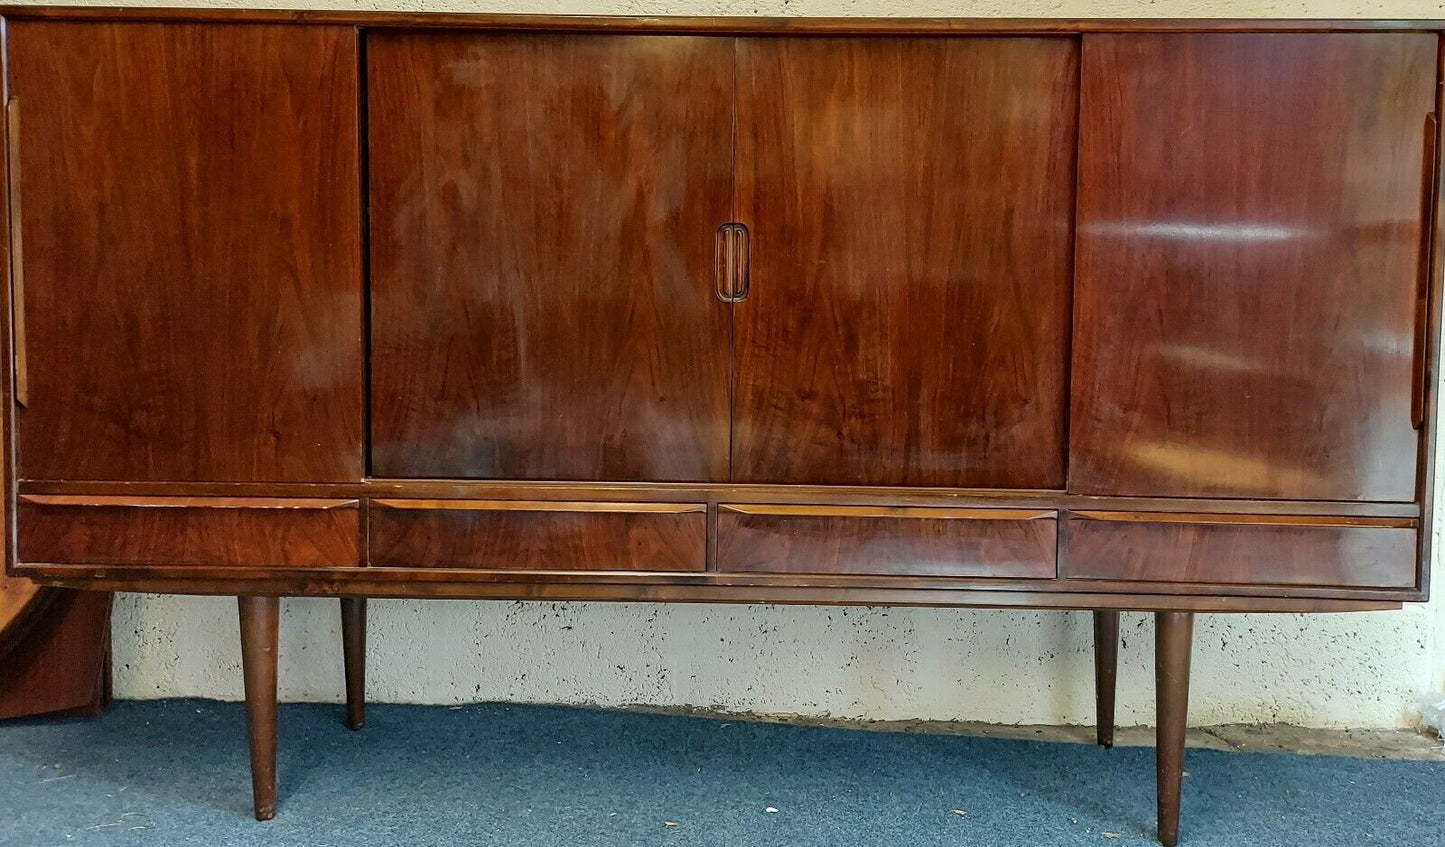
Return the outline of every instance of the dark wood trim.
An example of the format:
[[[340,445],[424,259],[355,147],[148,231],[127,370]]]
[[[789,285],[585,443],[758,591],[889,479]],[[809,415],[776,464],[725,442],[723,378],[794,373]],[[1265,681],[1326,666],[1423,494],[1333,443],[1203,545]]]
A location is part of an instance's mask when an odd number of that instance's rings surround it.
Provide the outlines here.
[[[409,584],[415,584],[416,596],[431,596],[436,583],[458,581],[476,586],[494,586],[506,583],[552,583],[568,587],[580,599],[605,586],[629,590],[643,600],[658,586],[683,587],[705,594],[719,587],[873,591],[914,590],[947,593],[988,592],[1016,592],[1026,595],[1048,594],[1111,595],[1156,598],[1193,597],[1358,600],[1394,603],[1415,602],[1419,593],[1411,589],[1202,583],[1149,583],[1071,578],[1035,579],[738,573],[687,571],[484,570],[467,568],[354,567],[187,567],[183,575],[165,563],[110,565],[36,562],[17,565],[20,574],[47,584],[73,586],[80,580],[150,584],[164,580],[180,593],[233,594],[231,590],[214,590],[209,586],[219,581],[241,580],[289,595],[369,594],[353,587],[361,582],[389,584],[391,596],[405,596]],[[475,597],[485,598],[498,588],[476,589]],[[956,598],[940,600],[938,605],[961,605]],[[187,582],[196,582],[200,588],[173,587]]]
[[[269,574],[254,579],[218,574],[169,579],[164,569],[134,569],[127,577],[104,573],[90,566],[25,566],[31,576],[52,585],[100,590],[206,595],[233,595],[261,589],[285,596],[553,600],[800,604],[805,605],[887,605],[950,608],[1033,608],[1083,610],[1116,609],[1127,611],[1191,610],[1217,612],[1330,612],[1395,610],[1413,598],[1398,594],[1394,599],[1352,597],[1305,596],[1305,591],[1296,591],[1297,596],[1245,596],[1044,591],[1026,591],[997,588],[946,589],[903,586],[818,585],[816,580],[793,584],[717,580],[713,574],[649,574],[650,582],[626,582],[604,574],[586,574],[591,583],[565,579],[571,574],[548,572],[545,582],[534,581],[538,574],[527,574],[528,582],[504,572],[422,572],[367,568],[346,574],[305,573]]]
[[[11,202],[11,162],[13,151],[8,120],[4,132],[0,134],[0,166],[8,177],[0,183],[5,193],[0,205],[0,235],[3,239],[3,262],[4,284],[0,286],[0,523],[3,527],[3,567],[7,572],[17,563],[17,512],[18,470],[15,432],[16,426],[13,332],[16,316],[14,309],[16,287]],[[4,77],[4,99],[9,100],[9,61],[8,22],[0,18],[0,45],[3,49]]]
[[[1441,39],[1437,54],[1435,154],[1433,160],[1435,171],[1434,207],[1428,252],[1430,266],[1425,306],[1428,323],[1425,333],[1424,387],[1419,448],[1417,455],[1417,479],[1416,500],[1420,505],[1421,525],[1418,536],[1417,581],[1422,599],[1429,598],[1435,516],[1434,511],[1436,455],[1439,444],[1439,400],[1437,386],[1440,377],[1442,288],[1445,284],[1445,250],[1440,249],[1445,240],[1445,173],[1441,160],[1445,157],[1445,133],[1439,132],[1439,118],[1445,114],[1445,39]]]
[[[1427,359],[1429,344],[1429,292],[1433,271],[1434,227],[1438,202],[1439,146],[1439,121],[1433,110],[1425,119],[1422,185],[1422,207],[1421,250],[1419,264],[1415,323],[1416,335],[1414,339],[1411,410],[1413,424],[1417,430],[1424,425],[1424,402],[1428,387],[1426,383],[1428,376]],[[1438,69],[1437,65],[1437,94],[1438,90]]]
[[[8,188],[9,250],[8,258],[13,296],[11,307],[11,324],[13,367],[14,374],[13,387],[15,402],[23,407],[28,405],[28,375],[26,349],[23,242],[20,214],[22,200],[20,167],[17,156],[7,156],[5,163]],[[20,138],[21,120],[19,98],[12,98],[5,105],[7,145],[15,143]]]
[[[743,17],[528,15],[479,13],[371,12],[312,10],[210,9],[30,6],[0,6],[0,15],[20,20],[329,24],[377,28],[459,28],[543,32],[635,32],[681,34],[885,35],[889,36],[955,34],[1006,35],[1050,34],[1063,35],[1090,32],[1373,32],[1436,31],[1445,26],[1440,20],[1337,19],[1139,18],[915,18]]]
[[[1116,497],[1072,495],[1059,491],[842,486],[680,483],[556,482],[370,479],[355,483],[209,483],[21,480],[18,487],[22,495],[49,495],[155,497],[377,498],[383,500],[456,500],[699,503],[779,505],[981,508],[1003,508],[1072,511],[1136,511],[1205,514],[1420,518],[1420,509],[1415,503]]]

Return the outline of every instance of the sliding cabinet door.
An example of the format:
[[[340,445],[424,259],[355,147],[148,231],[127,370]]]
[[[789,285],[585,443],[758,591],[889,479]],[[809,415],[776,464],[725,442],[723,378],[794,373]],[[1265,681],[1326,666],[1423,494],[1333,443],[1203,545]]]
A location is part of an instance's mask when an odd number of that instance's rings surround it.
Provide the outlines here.
[[[17,264],[17,338],[27,405],[18,413],[19,473],[26,478],[88,480],[345,481],[363,476],[362,296],[356,32],[347,27],[22,21],[9,24],[10,145],[23,260]]]
[[[1083,494],[1413,500],[1418,437],[1411,421],[1423,315],[1416,304],[1426,277],[1423,209],[1431,180],[1428,117],[1435,109],[1437,39],[1429,34],[1085,35],[1083,45],[1080,169],[1070,488]]]
[[[372,464],[377,476],[598,480],[727,480],[729,311],[714,295],[715,232],[731,215],[733,41],[723,38],[413,32],[379,32],[368,38],[372,291]]]
[[[751,230],[751,292],[736,307],[733,479],[744,482],[1052,488],[1063,486],[1077,81],[1076,41],[1066,38],[756,38],[738,41],[738,216]]]

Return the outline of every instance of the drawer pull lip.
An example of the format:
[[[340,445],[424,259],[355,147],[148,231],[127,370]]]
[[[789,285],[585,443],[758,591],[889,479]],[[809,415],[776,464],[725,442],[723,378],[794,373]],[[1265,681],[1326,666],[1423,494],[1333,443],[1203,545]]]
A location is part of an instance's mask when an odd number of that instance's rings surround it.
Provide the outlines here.
[[[28,406],[28,369],[26,351],[26,331],[23,247],[21,212],[21,189],[19,155],[20,125],[20,100],[13,97],[6,105],[6,174],[8,194],[9,250],[11,285],[11,309],[14,400],[21,407]]]
[[[1435,263],[1435,233],[1440,180],[1439,121],[1434,112],[1425,116],[1423,169],[1425,176],[1422,194],[1421,236],[1417,288],[1414,344],[1412,370],[1411,416],[1412,426],[1418,430],[1425,424],[1427,394],[1430,390],[1429,335],[1431,279]]]
[[[20,494],[19,501],[39,506],[155,508],[276,509],[294,509],[323,510],[359,506],[361,500],[354,498],[293,498],[165,496],[145,497],[114,495],[64,495]]]
[[[914,506],[844,506],[722,503],[718,507],[720,511],[741,514],[804,517],[837,517],[964,520],[1029,520],[1056,519],[1057,511],[1050,509],[989,508]]]
[[[463,510],[486,511],[545,511],[568,512],[681,514],[707,512],[706,504],[692,503],[581,501],[467,500],[378,498],[370,501],[372,506],[388,509],[403,510]]]
[[[1068,512],[1068,517],[1076,520],[1110,522],[1220,524],[1247,525],[1343,527],[1347,526],[1415,529],[1418,525],[1416,518],[1336,515],[1291,515],[1227,513],[1128,512],[1124,511],[1081,510]]]

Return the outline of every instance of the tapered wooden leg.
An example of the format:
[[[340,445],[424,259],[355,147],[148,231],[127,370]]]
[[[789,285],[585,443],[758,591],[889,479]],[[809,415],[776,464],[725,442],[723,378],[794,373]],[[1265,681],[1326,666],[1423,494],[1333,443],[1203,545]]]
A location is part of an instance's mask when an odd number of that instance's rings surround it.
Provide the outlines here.
[[[1184,760],[1193,618],[1193,612],[1157,612],[1156,617],[1156,679],[1157,725],[1156,751],[1159,841],[1166,847],[1173,847],[1178,841],[1181,788]]]
[[[367,600],[363,598],[341,598],[341,615],[345,676],[346,680],[346,725],[353,730],[360,730],[364,724],[365,714],[365,653]]]
[[[1097,718],[1097,743],[1104,748],[1112,748],[1114,741],[1115,719],[1115,703],[1120,613],[1115,610],[1097,610],[1093,612],[1094,626],[1094,636]]]
[[[243,668],[252,774],[254,812],[257,820],[268,820],[274,817],[276,802],[277,655],[279,615],[279,597],[238,597]]]

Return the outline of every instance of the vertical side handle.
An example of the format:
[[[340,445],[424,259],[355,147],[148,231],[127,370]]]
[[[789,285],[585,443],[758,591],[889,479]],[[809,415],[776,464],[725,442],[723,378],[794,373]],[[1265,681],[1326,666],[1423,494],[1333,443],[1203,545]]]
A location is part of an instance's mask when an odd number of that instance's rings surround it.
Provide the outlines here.
[[[750,285],[749,263],[750,255],[750,238],[746,225],[730,221],[721,225],[716,232],[715,253],[716,262],[715,275],[715,292],[719,299],[726,303],[739,303],[748,296]]]
[[[1436,227],[1440,177],[1439,138],[1438,117],[1432,113],[1426,116],[1424,128],[1425,146],[1423,160],[1425,179],[1422,193],[1421,240],[1416,302],[1412,376],[1411,421],[1414,429],[1420,429],[1424,424],[1427,393],[1430,389],[1430,376],[1428,364],[1430,312],[1429,294],[1435,261],[1434,231]]]
[[[23,246],[21,215],[21,188],[19,154],[20,126],[20,103],[18,98],[12,98],[6,105],[7,156],[6,161],[10,254],[12,340],[14,369],[14,394],[16,402],[23,407],[28,405],[28,373],[26,355],[26,335]]]
[[[730,247],[729,223],[724,223],[718,227],[715,233],[715,293],[719,300],[725,303],[734,303],[732,290],[733,276],[731,264],[732,259]]]
[[[734,288],[735,302],[741,302],[747,298],[750,292],[750,234],[748,228],[743,224],[735,222],[733,234],[734,253],[736,257],[735,266]]]

